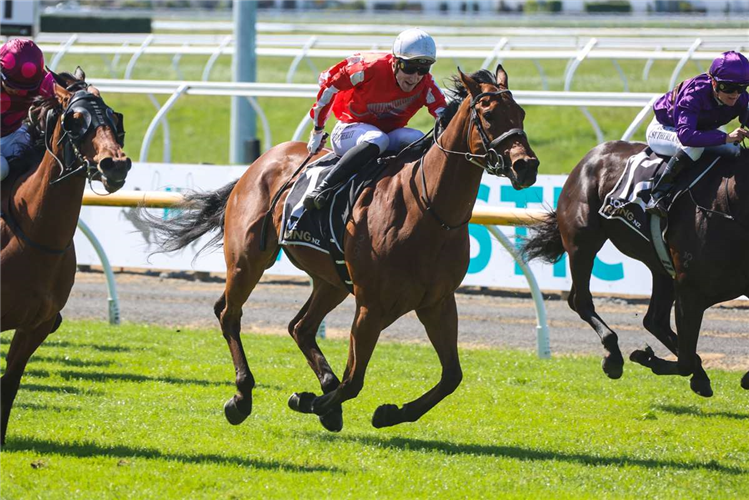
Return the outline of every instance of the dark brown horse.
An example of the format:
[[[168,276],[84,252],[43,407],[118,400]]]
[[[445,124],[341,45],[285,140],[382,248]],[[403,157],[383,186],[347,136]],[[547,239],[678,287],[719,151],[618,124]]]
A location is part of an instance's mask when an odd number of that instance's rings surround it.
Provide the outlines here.
[[[366,189],[356,203],[346,229],[344,244],[347,268],[352,279],[357,308],[351,332],[348,360],[340,383],[317,344],[314,336],[323,318],[349,295],[329,255],[301,246],[286,246],[285,251],[293,263],[312,277],[314,291],[288,328],[321,384],[323,396],[306,393],[292,395],[288,404],[295,410],[318,415],[325,428],[338,432],[343,426],[341,403],[355,397],[363,387],[366,368],[382,330],[409,311],[415,311],[438,355],[443,370],[438,384],[419,398],[399,408],[392,404],[380,406],[372,417],[375,428],[418,419],[458,387],[462,377],[457,348],[458,320],[454,293],[466,273],[469,261],[469,236],[467,222],[470,218],[484,170],[508,176],[517,190],[534,184],[539,163],[522,131],[524,112],[508,90],[506,72],[499,66],[495,76],[486,71],[454,78],[458,98],[447,112],[452,118],[437,143],[427,152],[422,161],[388,167],[373,187]],[[239,424],[251,413],[255,381],[247,363],[240,338],[241,309],[264,272],[276,259],[283,203],[276,205],[265,251],[260,248],[261,228],[272,199],[307,155],[304,143],[290,142],[274,147],[252,164],[240,180],[213,193],[189,195],[187,205],[201,210],[183,212],[181,219],[168,219],[159,229],[168,238],[163,249],[180,249],[212,229],[222,229],[227,272],[226,289],[213,307],[235,364],[237,393],[225,404],[225,414],[231,424]]]
[[[749,294],[749,155],[745,149],[739,158],[723,158],[713,170],[691,189],[691,196],[679,197],[669,212],[668,247],[676,269],[675,280],[664,270],[651,244],[618,221],[603,218],[598,213],[605,195],[610,192],[619,178],[628,158],[644,149],[644,144],[615,141],[602,144],[590,151],[572,171],[563,188],[556,211],[549,214],[523,248],[528,259],[541,258],[552,263],[568,252],[573,285],[568,300],[569,306],[598,333],[604,347],[603,370],[610,378],[620,378],[623,368],[623,358],[618,346],[617,336],[596,313],[589,287],[594,257],[608,239],[623,253],[644,263],[652,273],[653,283],[649,307],[643,321],[644,327],[678,357],[677,363],[657,358],[650,348],[634,351],[629,359],[650,368],[657,374],[693,375],[690,384],[693,391],[703,396],[712,396],[711,384],[696,352],[701,322],[705,310],[715,304]],[[670,325],[670,314],[675,302],[676,335]],[[749,372],[741,381],[743,389],[749,389]]]
[[[73,285],[76,269],[76,258],[73,240],[81,207],[83,192],[87,179],[100,179],[109,193],[122,187],[131,163],[122,150],[121,120],[102,101],[97,90],[84,83],[85,75],[79,68],[75,75],[63,74],[58,77],[54,96],[36,103],[30,111],[32,134],[44,139],[46,151],[39,165],[14,179],[3,182],[3,218],[0,224],[2,273],[0,282],[1,330],[16,329],[7,355],[5,372],[1,380],[1,430],[4,443],[10,412],[28,360],[47,336],[58,328],[62,320],[60,312],[66,303]]]

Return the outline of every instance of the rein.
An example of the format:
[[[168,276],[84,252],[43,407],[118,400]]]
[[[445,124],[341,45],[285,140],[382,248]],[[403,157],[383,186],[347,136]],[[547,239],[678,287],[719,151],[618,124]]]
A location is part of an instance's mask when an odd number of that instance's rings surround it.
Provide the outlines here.
[[[491,141],[482,125],[475,108],[480,98],[488,96],[493,97],[502,95],[506,93],[511,97],[511,92],[507,89],[502,89],[498,91],[483,92],[474,97],[470,102],[471,114],[466,140],[469,150],[468,152],[459,152],[446,149],[440,144],[437,123],[433,130],[434,143],[446,156],[450,154],[461,155],[467,161],[477,166],[492,175],[510,177],[510,166],[505,163],[504,156],[499,154],[496,149],[501,143],[510,137],[517,135],[523,137],[527,135],[521,128],[512,128]],[[471,215],[463,222],[454,226],[447,224],[434,210],[428,195],[422,155],[416,168],[421,170],[422,193],[421,198],[425,205],[427,212],[431,214],[443,229],[450,230],[461,228],[470,222]],[[474,154],[470,149],[471,128],[475,126],[481,139],[486,154]],[[482,160],[486,163],[481,163],[476,160]]]

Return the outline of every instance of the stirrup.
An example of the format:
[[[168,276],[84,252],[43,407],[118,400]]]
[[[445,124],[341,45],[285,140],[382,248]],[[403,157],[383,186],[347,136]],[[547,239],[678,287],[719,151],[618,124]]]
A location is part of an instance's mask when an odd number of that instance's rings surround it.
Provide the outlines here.
[[[665,202],[666,195],[656,200],[651,199],[645,209],[645,213],[646,212],[652,215],[657,215],[663,218],[667,218],[668,214],[668,206],[664,206]]]

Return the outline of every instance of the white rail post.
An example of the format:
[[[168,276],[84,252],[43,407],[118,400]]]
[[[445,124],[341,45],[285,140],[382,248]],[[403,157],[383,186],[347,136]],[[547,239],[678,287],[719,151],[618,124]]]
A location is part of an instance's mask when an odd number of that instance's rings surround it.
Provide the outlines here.
[[[250,96],[246,96],[246,98],[260,119],[261,120],[264,132],[264,142],[263,140],[264,151],[267,151],[273,146],[270,127],[269,122],[262,109],[255,98]],[[262,151],[259,153],[262,154]]]
[[[183,82],[171,97],[170,97],[157,113],[151,122],[145,134],[140,153],[139,160],[141,162],[147,162],[148,153],[152,139],[156,129],[160,122],[181,95],[188,91],[189,85]]]
[[[73,34],[61,47],[49,65],[50,70],[55,71],[60,61],[63,57],[67,51],[75,42],[78,38],[78,34]]]
[[[112,269],[107,256],[102,246],[94,234],[84,221],[80,219],[78,221],[78,227],[91,243],[101,262],[106,277],[108,290],[108,311],[109,323],[112,325],[120,325],[120,311],[115,279]]]
[[[669,84],[669,89],[673,89],[675,86],[681,70],[684,66],[689,60],[702,43],[702,40],[698,38],[693,43],[684,55],[679,61],[672,74]]]
[[[154,38],[154,34],[149,34],[144,40],[137,51],[133,55],[127,65],[124,76],[124,79],[130,79],[132,72],[134,68],[135,64],[139,58],[145,51],[147,47],[151,44]]]
[[[578,54],[567,70],[565,77],[564,90],[566,91],[570,91],[571,83],[575,72],[578,67],[587,56],[597,43],[597,39],[591,38],[586,45]]]
[[[312,35],[308,40],[301,49],[297,55],[292,62],[287,73],[286,83],[293,83],[293,77],[301,60],[305,58],[308,51],[313,47],[317,40],[317,36]]]
[[[208,81],[209,76],[212,69],[215,63],[218,58],[223,52],[224,48],[234,39],[230,34],[223,39],[218,47],[215,52],[211,55],[204,68],[202,76],[202,81]]]

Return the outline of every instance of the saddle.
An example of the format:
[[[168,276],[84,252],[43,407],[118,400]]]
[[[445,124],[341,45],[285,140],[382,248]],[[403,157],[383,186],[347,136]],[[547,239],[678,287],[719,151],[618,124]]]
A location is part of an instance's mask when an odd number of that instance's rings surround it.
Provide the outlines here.
[[[280,245],[300,245],[309,247],[330,255],[340,278],[349,291],[353,294],[353,285],[345,263],[343,240],[346,224],[351,216],[355,202],[367,186],[374,184],[388,167],[400,169],[404,165],[420,158],[431,145],[431,138],[426,135],[423,140],[418,141],[394,156],[378,158],[368,163],[346,182],[332,188],[329,203],[321,210],[306,210],[302,203],[306,195],[322,182],[328,171],[338,163],[340,157],[331,153],[309,164],[293,185],[284,203],[279,241]]]
[[[607,219],[620,221],[654,246],[656,251],[666,270],[672,273],[673,269],[667,252],[665,235],[668,227],[668,220],[659,220],[644,211],[650,197],[651,191],[668,161],[668,157],[656,154],[649,147],[628,159],[621,176],[613,188],[604,198],[599,215]],[[701,159],[686,169],[677,177],[672,198],[672,204],[698,182],[719,162],[720,156],[705,153]]]

